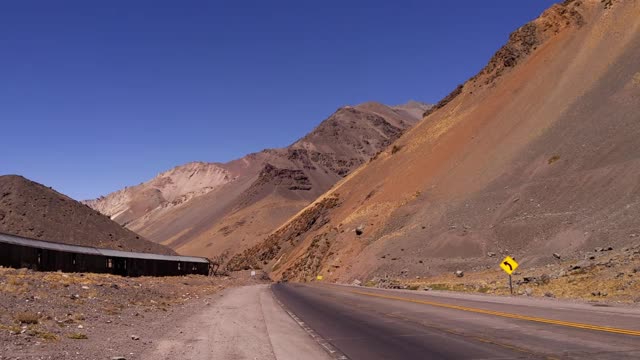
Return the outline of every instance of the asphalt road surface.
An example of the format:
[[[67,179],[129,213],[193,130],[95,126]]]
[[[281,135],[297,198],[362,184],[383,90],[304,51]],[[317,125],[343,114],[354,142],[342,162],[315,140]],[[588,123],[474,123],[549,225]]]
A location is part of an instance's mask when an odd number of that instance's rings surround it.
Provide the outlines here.
[[[449,293],[375,289],[323,284],[310,285],[284,283],[272,285],[272,290],[275,296],[301,325],[329,350],[334,359],[520,359],[640,359],[640,311],[639,307],[606,306],[558,301],[554,299],[537,299],[522,297],[500,297]]]

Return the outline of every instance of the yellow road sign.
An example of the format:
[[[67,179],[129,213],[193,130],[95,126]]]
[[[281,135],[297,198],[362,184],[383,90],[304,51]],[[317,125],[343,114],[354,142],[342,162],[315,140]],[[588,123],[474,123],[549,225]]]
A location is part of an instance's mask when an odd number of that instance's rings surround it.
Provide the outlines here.
[[[504,260],[501,262],[500,267],[506,272],[510,275],[515,271],[519,264],[512,258],[510,256],[506,256]]]
[[[315,278],[318,280],[323,280],[323,276],[321,275],[319,275]]]

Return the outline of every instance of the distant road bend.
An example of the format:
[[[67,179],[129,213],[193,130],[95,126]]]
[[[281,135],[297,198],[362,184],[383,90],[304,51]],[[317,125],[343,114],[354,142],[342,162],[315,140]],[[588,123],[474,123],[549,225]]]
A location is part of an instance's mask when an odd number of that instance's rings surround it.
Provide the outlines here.
[[[329,344],[335,358],[366,359],[622,359],[640,359],[640,309],[620,306],[599,306],[558,301],[551,299],[514,298],[464,294],[436,293],[419,293],[414,291],[386,290],[323,284],[312,285],[289,283],[281,283],[272,285],[273,294],[295,318]]]

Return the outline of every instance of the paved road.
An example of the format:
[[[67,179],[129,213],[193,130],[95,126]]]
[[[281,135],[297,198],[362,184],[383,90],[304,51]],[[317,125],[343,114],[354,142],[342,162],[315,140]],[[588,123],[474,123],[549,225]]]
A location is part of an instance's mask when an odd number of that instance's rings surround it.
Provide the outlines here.
[[[528,358],[575,359],[640,359],[640,309],[624,307],[605,307],[543,299],[498,297],[446,293],[384,290],[330,285],[306,285],[289,283],[272,285],[272,290],[276,297],[305,324],[333,346],[336,351],[334,359],[342,355],[351,359],[501,359]]]

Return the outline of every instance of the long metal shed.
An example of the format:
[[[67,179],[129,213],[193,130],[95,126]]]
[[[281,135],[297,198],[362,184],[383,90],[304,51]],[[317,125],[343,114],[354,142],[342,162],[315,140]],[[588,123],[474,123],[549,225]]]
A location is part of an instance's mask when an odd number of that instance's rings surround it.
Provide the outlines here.
[[[26,238],[8,234],[0,233],[0,265],[17,268],[28,268],[45,271],[82,272],[109,273],[126,276],[167,276],[193,274],[209,275],[209,260],[205,258],[186,256],[177,256],[123,251],[80,246]]]

